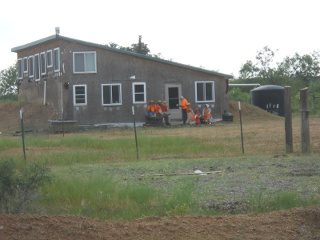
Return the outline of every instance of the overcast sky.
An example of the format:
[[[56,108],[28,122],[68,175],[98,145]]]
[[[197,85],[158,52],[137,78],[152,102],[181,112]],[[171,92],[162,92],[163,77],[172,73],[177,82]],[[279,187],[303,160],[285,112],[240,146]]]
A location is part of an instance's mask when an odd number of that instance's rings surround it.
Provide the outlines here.
[[[142,34],[142,41],[147,44],[153,54],[161,53],[164,59],[233,75],[237,77],[241,66],[248,60],[255,61],[256,52],[268,45],[274,51],[278,50],[276,61],[282,61],[285,56],[291,56],[295,53],[304,54],[309,54],[320,49],[319,17],[320,1],[316,0],[205,0],[111,0],[92,0],[88,1],[60,0],[51,1],[41,0],[12,0],[1,3],[0,24],[0,71],[16,63],[16,53],[11,52],[12,48],[55,34],[55,27],[60,27],[60,35],[85,41],[102,44],[113,42],[125,47],[138,42],[138,36]]]

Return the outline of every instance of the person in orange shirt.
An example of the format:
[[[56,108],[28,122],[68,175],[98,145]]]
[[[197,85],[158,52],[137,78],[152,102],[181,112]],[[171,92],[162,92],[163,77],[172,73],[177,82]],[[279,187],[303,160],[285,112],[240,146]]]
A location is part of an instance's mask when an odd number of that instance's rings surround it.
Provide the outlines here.
[[[190,121],[195,121],[195,118],[194,113],[191,107],[191,104],[189,103],[188,102],[186,111],[187,113],[187,119],[186,124],[190,124]]]
[[[202,115],[205,123],[210,124],[214,123],[213,122],[213,115],[211,113],[211,107],[210,109],[209,104],[205,104],[204,107],[203,112],[202,110]]]
[[[166,101],[160,101],[159,99],[159,104],[161,108],[162,114],[165,121],[165,125],[170,126],[171,124],[169,122],[169,117],[170,113],[167,112],[168,108],[167,104],[166,106]]]
[[[169,119],[168,116],[171,115],[166,112],[167,110],[167,106],[163,106],[163,104],[161,100],[158,100],[158,104],[156,105],[155,106],[155,110],[157,117],[159,117],[164,118],[165,122],[165,125],[170,126],[168,125],[172,125],[169,123]]]
[[[179,106],[182,110],[182,115],[183,125],[185,125],[187,120],[187,105],[188,103],[187,99],[182,96],[180,97],[181,103]]]
[[[155,105],[153,100],[151,100],[148,105],[147,107],[147,111],[146,115],[151,116],[155,115],[156,113]]]

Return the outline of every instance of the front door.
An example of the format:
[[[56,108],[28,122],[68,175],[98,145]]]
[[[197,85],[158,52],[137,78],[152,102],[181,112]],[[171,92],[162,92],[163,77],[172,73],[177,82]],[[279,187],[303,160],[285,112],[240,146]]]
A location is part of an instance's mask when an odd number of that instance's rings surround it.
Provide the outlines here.
[[[165,96],[168,106],[168,113],[172,114],[170,115],[170,119],[172,120],[181,120],[182,117],[180,108],[176,105],[179,105],[179,98],[181,95],[181,84],[165,84],[165,89],[166,93]]]

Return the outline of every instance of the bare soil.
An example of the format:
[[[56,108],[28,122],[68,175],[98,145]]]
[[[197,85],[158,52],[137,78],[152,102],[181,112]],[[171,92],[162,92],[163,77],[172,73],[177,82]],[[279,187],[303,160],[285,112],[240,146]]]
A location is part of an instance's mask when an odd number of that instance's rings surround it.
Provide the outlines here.
[[[320,239],[320,209],[315,207],[309,207],[307,208],[299,208],[283,211],[260,214],[227,215],[215,216],[194,216],[172,217],[161,218],[159,217],[150,217],[129,221],[120,220],[118,221],[107,221],[76,216],[49,216],[27,215],[16,215],[0,214],[0,240],[67,239],[81,239],[85,240],[100,239],[106,239],[110,240],[117,239],[191,239],[195,240],[200,239],[284,239],[288,240],[299,239]],[[19,111],[22,106],[17,103],[12,103],[8,104],[0,104],[0,132],[13,132],[19,130],[20,126],[19,117]],[[36,106],[24,105],[26,125],[30,129],[34,128],[38,129],[47,125],[47,119],[54,119],[55,114],[46,107],[40,104]],[[242,108],[244,118],[251,118],[253,115],[255,119],[278,118],[277,116],[269,114],[255,107],[243,104]],[[235,120],[239,119],[236,103],[231,103],[230,110],[234,115]]]
[[[39,239],[75,239],[79,240],[104,239],[112,240],[127,239],[138,239],[142,240],[147,239],[227,239],[284,239],[288,240],[299,239],[320,239],[320,208],[308,207],[310,208],[299,208],[283,211],[261,214],[237,215],[218,216],[214,217],[208,216],[193,216],[162,218],[156,217],[150,217],[129,221],[106,221],[75,216],[41,216],[19,215],[0,215],[0,239],[4,240]]]

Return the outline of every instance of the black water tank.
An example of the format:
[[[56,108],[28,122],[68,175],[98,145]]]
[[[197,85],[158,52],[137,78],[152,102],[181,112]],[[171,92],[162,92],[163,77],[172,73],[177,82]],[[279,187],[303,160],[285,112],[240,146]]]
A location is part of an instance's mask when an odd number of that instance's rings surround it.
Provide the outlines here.
[[[222,116],[222,120],[228,122],[233,122],[233,114],[225,111]]]
[[[272,113],[276,113],[280,116],[284,116],[284,87],[275,85],[264,85],[251,90],[251,104],[255,106],[257,106],[267,111]]]

